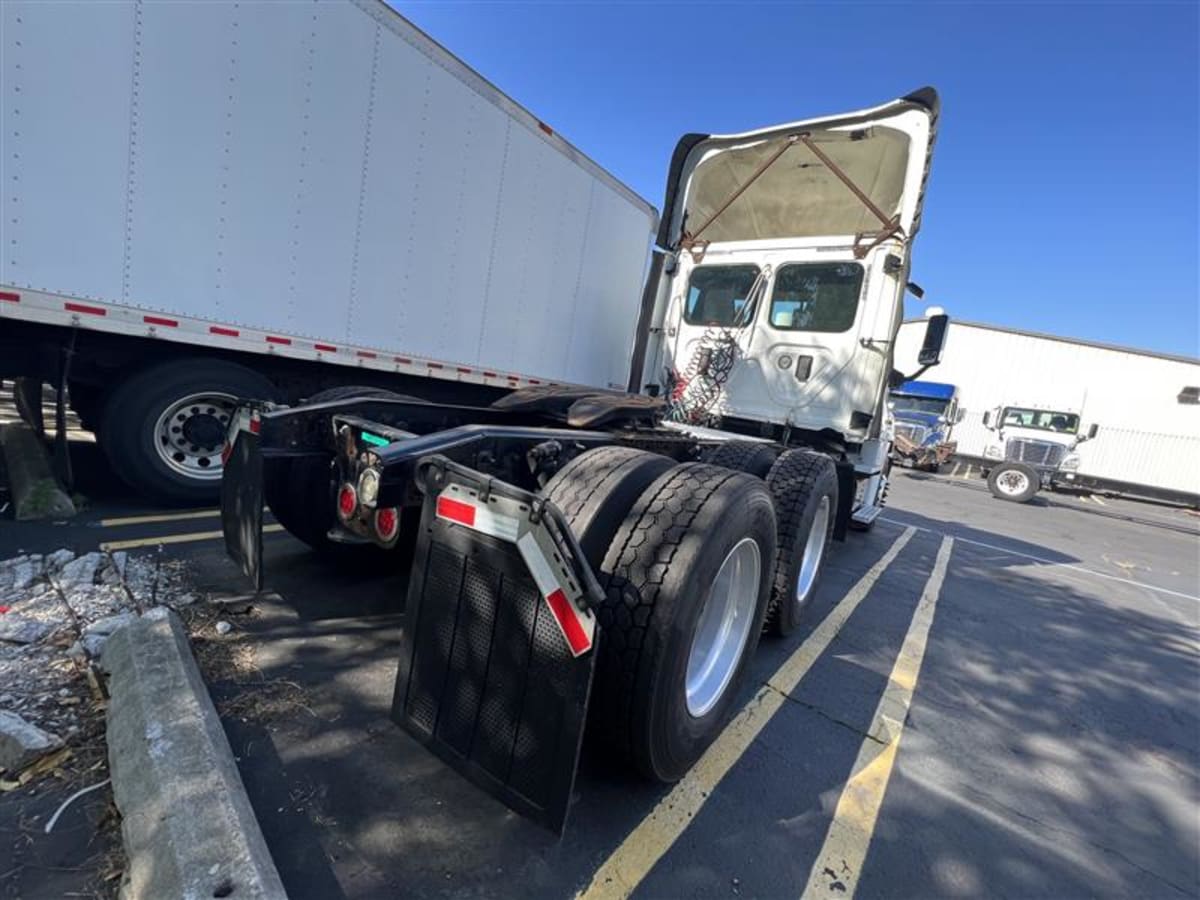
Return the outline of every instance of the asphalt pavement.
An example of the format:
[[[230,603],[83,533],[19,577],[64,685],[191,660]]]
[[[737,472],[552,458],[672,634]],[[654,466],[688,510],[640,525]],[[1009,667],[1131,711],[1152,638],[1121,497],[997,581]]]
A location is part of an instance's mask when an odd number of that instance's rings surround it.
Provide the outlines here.
[[[254,806],[285,884],[294,898],[442,897],[846,897],[1194,897],[1200,892],[1200,520],[1186,510],[1114,498],[1045,493],[1026,506],[995,500],[977,476],[899,473],[894,480],[887,512],[872,531],[836,546],[805,626],[787,641],[763,639],[743,693],[743,710],[696,770],[674,789],[646,784],[587,747],[566,832],[561,839],[507,810],[422,749],[388,719],[407,584],[402,569],[331,570],[287,534],[265,537],[268,594],[234,622],[227,646],[253,650],[253,680],[242,670],[210,684]],[[72,525],[2,526],[0,554],[62,545],[81,550],[107,545],[186,558],[199,588],[229,593],[247,588],[212,534],[220,525],[213,512],[148,510],[83,463],[82,478],[96,477],[100,496]]]

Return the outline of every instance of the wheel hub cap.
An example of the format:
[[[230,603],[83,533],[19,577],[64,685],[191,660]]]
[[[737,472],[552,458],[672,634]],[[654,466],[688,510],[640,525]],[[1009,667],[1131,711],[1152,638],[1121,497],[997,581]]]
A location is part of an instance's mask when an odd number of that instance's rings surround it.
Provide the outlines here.
[[[223,393],[199,393],[184,397],[167,406],[157,420],[155,431],[155,446],[160,460],[171,470],[192,479],[207,481],[218,480],[221,476],[221,452],[227,427],[236,404],[236,397]]]
[[[1001,473],[997,478],[997,484],[1001,491],[1007,494],[1016,495],[1023,493],[1028,487],[1029,481],[1027,477],[1023,472],[1016,470],[1011,470]]]
[[[808,599],[820,568],[825,547],[830,513],[830,500],[827,495],[822,497],[816,510],[804,548],[796,588],[796,605],[804,605]]]
[[[739,542],[728,553],[711,585],[694,632],[685,677],[686,703],[688,713],[695,718],[702,717],[716,705],[727,689],[742,657],[750,632],[761,583],[761,557],[758,544],[748,536]]]

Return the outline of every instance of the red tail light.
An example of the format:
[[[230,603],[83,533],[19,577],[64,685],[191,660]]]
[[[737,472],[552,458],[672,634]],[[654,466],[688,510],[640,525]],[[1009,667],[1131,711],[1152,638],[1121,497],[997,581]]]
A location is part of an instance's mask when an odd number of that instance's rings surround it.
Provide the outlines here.
[[[342,519],[348,519],[352,517],[356,510],[358,505],[356,492],[353,486],[347,483],[340,488],[337,500],[338,512]]]
[[[374,529],[379,540],[386,543],[393,541],[398,535],[400,524],[400,510],[394,507],[377,510],[374,516]]]

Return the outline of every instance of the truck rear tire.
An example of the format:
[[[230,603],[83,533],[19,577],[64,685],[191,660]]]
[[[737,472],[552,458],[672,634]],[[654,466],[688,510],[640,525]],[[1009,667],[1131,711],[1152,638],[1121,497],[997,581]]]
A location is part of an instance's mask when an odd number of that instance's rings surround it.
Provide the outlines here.
[[[798,627],[816,591],[832,537],[838,504],[838,480],[835,466],[829,456],[811,451],[798,449],[787,451],[781,455],[767,476],[767,484],[774,502],[778,528],[778,550],[773,566],[771,597],[766,619],[768,632],[777,636],[788,636]]]
[[[665,782],[677,781],[715,740],[732,712],[747,665],[760,636],[770,588],[770,565],[775,555],[776,529],[771,497],[761,480],[712,465],[687,462],[664,473],[643,492],[618,529],[600,570],[606,597],[598,611],[601,631],[589,726],[593,736],[606,742],[649,779]]]
[[[557,506],[567,519],[593,571],[598,572],[614,536],[635,502],[654,480],[676,465],[673,459],[646,451],[630,448],[613,446],[599,448],[581,453],[561,468],[545,485],[541,493]]]
[[[263,486],[265,500],[276,520],[291,534],[322,555],[335,560],[359,556],[364,551],[379,551],[374,544],[342,544],[330,540],[327,535],[335,523],[334,497],[330,473],[333,456],[264,458]],[[349,385],[331,388],[308,397],[306,403],[330,402],[355,397],[413,400],[417,398],[374,387]],[[406,547],[405,533],[411,533],[418,516],[406,515],[402,510],[400,536],[397,547]]]
[[[994,496],[1003,500],[1022,503],[1030,501],[1040,489],[1041,481],[1037,471],[1024,463],[1005,463],[995,466],[990,472],[987,479],[989,489]]]
[[[765,479],[778,456],[777,450],[768,444],[750,441],[729,441],[706,448],[701,455],[702,462],[742,472]]]
[[[269,380],[248,368],[221,360],[192,358],[155,365],[130,376],[107,397],[100,424],[99,441],[116,475],[145,496],[172,505],[197,505],[215,502],[219,495],[222,466],[221,453],[229,420],[237,398],[274,399],[277,390]]]

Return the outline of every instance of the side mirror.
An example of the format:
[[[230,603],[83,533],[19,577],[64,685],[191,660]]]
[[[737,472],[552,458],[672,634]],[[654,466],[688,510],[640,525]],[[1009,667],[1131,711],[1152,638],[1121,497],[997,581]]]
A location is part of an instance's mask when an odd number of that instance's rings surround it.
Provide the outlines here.
[[[991,421],[991,411],[986,411],[983,415],[983,424],[986,428],[990,429],[992,428]]]
[[[1097,435],[1099,428],[1098,423],[1093,423],[1090,427],[1087,433],[1087,437],[1089,440],[1094,439]]]
[[[954,418],[954,424],[960,424],[964,420],[966,411],[963,407],[956,410]],[[985,414],[985,422],[987,417],[987,414]]]
[[[941,359],[947,336],[949,321],[949,316],[943,313],[930,316],[927,322],[927,326],[923,342],[918,355],[918,364],[927,367],[937,365]]]
[[[923,299],[925,292],[921,286],[915,282],[909,281],[906,285],[907,290],[911,293],[918,299]]]

